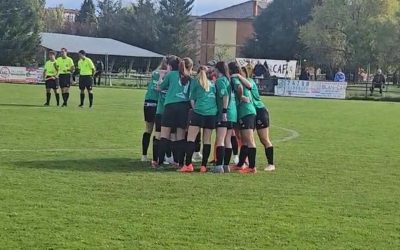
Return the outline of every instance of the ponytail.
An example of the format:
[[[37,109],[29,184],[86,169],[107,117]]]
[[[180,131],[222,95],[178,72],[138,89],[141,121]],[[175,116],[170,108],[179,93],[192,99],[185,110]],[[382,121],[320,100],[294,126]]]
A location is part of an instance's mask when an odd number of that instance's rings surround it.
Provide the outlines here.
[[[207,68],[204,66],[200,66],[200,67],[198,71],[198,79],[200,84],[203,88],[205,91],[209,92],[210,89],[209,82],[207,75]]]
[[[193,66],[193,61],[189,58],[185,58],[179,61],[179,70],[181,82],[183,85],[187,85],[190,81],[191,73]]]

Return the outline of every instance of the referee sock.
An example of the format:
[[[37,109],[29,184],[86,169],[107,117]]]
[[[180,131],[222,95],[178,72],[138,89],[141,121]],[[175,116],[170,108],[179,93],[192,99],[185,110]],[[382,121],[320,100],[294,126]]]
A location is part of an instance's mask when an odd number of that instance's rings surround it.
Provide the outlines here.
[[[152,145],[153,151],[153,161],[157,162],[158,160],[158,150],[159,140],[155,137],[153,137],[153,147]]]
[[[203,151],[202,166],[208,167],[207,166],[208,160],[210,155],[211,149],[211,145],[209,144],[204,144],[203,147]]]
[[[239,161],[238,166],[241,167],[243,166],[246,160],[246,158],[248,155],[248,147],[244,145],[241,148],[239,157]]]
[[[63,104],[66,104],[66,97],[67,93],[62,93]]]
[[[66,98],[65,96],[66,100],[65,98],[65,104],[69,103],[68,102],[70,93],[65,93]]]
[[[224,165],[229,166],[232,154],[232,148],[225,148],[224,164]]]
[[[51,93],[46,93],[46,104],[49,104],[50,102],[51,97]]]
[[[225,153],[225,147],[223,146],[219,146],[218,148],[217,146],[216,153],[216,166],[223,166],[223,164]]]
[[[151,134],[146,132],[145,132],[142,137],[142,155],[145,156],[146,156],[148,152],[148,148],[150,143]]]
[[[80,105],[83,106],[84,104],[85,96],[84,92],[83,95],[81,92],[80,97]]]
[[[274,147],[268,147],[270,148],[265,148],[265,153],[267,160],[268,164],[270,165],[274,165]]]
[[[93,105],[93,93],[89,93],[89,100],[90,106],[88,107],[92,107]]]
[[[256,164],[256,148],[248,148],[249,165],[249,168],[254,169]]]
[[[192,158],[196,147],[196,143],[194,142],[187,142],[186,145],[186,147],[184,147],[186,150],[186,163],[185,161],[186,166],[190,166],[188,165],[192,164]]]
[[[238,141],[236,136],[232,136],[231,139],[233,154],[234,155],[238,155],[239,151],[238,146]]]
[[[55,94],[57,105],[58,107],[60,103],[60,95],[61,94],[57,93]]]

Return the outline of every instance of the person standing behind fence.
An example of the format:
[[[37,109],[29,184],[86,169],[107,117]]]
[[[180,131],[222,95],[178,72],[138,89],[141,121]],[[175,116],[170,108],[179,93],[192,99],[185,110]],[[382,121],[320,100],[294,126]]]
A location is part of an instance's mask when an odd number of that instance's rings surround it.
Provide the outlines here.
[[[383,86],[386,82],[385,76],[383,74],[381,69],[378,69],[377,73],[374,77],[372,83],[372,87],[370,88],[371,94],[370,94],[372,97],[375,88],[379,88],[381,95],[383,92]]]
[[[93,86],[93,78],[95,71],[95,67],[91,59],[87,57],[86,56],[86,52],[82,49],[79,53],[80,60],[78,62],[78,66],[80,74],[79,81],[79,87],[81,92],[80,95],[80,103],[79,107],[83,107],[84,103],[85,95],[85,89],[87,90],[89,98],[90,106],[89,105],[90,109],[93,105],[93,94],[92,90]]]
[[[62,107],[67,107],[67,105],[69,97],[69,89],[71,85],[71,75],[75,70],[74,62],[73,62],[72,58],[68,57],[66,48],[62,48],[61,51],[61,55],[57,60],[57,64],[59,67],[59,83],[62,93],[63,103]]]
[[[343,73],[341,68],[339,68],[337,73],[335,75],[334,82],[344,82],[346,81],[346,77],[344,73]]]
[[[102,61],[98,60],[97,59],[96,66],[96,72],[94,76],[94,85],[96,85],[100,86],[101,79],[104,69],[104,65]]]
[[[46,102],[43,106],[49,106],[50,104],[51,94],[51,90],[52,88],[56,97],[57,105],[58,107],[59,105],[59,101],[60,97],[58,91],[57,79],[58,75],[58,66],[55,57],[55,52],[50,50],[49,55],[49,59],[46,63],[44,67],[44,70],[43,75],[45,80],[46,94]]]

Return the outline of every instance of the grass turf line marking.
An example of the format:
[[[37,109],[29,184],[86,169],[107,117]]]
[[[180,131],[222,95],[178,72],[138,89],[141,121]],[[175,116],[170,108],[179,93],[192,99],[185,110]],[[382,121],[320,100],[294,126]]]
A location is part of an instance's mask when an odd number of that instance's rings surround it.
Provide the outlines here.
[[[273,125],[272,127],[274,127],[280,129],[289,133],[290,133],[290,135],[284,138],[276,140],[271,140],[275,143],[287,142],[295,139],[299,137],[300,135],[297,131],[290,129],[277,126]]]
[[[134,149],[132,148],[126,148],[100,149],[85,148],[83,149],[0,149],[0,153],[24,152],[88,152],[92,151],[97,152],[107,152],[126,151],[130,151]],[[290,133],[290,135],[284,138],[272,141],[275,143],[287,142],[295,139],[299,137],[300,135],[297,131],[277,126],[272,126],[274,127],[285,131]]]

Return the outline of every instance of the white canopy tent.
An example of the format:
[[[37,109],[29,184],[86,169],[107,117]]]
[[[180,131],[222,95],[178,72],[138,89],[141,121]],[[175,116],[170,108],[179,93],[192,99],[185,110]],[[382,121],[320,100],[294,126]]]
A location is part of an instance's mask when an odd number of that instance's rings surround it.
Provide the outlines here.
[[[146,58],[150,60],[153,59],[160,59],[164,57],[163,55],[144,49],[137,47],[109,38],[101,38],[80,36],[54,33],[41,33],[41,46],[46,49],[51,50],[58,51],[62,48],[66,48],[69,53],[77,53],[81,50],[85,50],[87,54],[105,56],[105,65],[106,73],[108,73],[109,67],[109,56],[117,56],[137,58]],[[47,56],[46,51],[45,52],[45,61]]]

